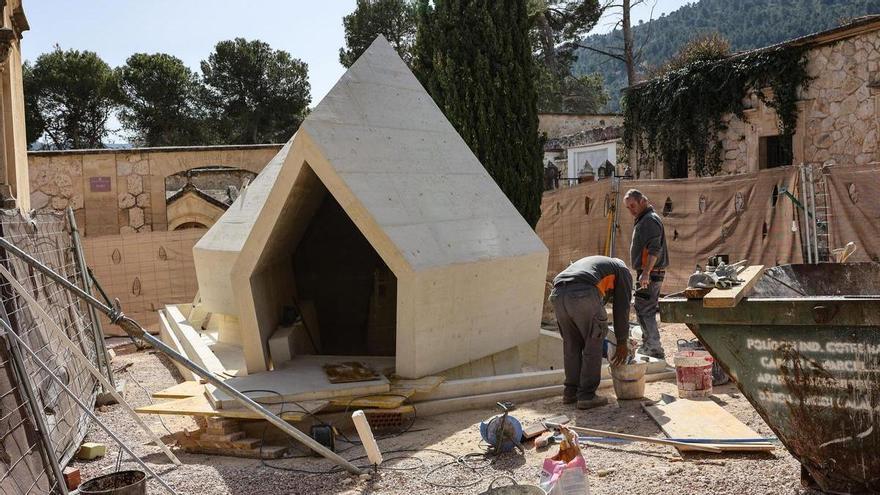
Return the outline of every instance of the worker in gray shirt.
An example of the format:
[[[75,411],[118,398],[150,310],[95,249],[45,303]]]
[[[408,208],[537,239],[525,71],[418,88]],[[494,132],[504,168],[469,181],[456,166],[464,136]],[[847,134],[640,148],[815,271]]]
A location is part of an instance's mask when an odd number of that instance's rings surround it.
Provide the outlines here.
[[[637,189],[631,189],[625,194],[624,201],[625,205],[635,219],[631,248],[631,267],[637,271],[637,288],[634,306],[642,330],[643,342],[639,350],[641,354],[664,359],[665,354],[660,341],[660,336],[656,316],[659,306],[658,302],[662,283],[665,276],[665,270],[669,263],[664,227],[661,219],[648,202],[648,198]]]
[[[613,297],[614,330],[617,344],[615,354],[608,359],[614,365],[625,363],[628,355],[629,323],[630,302],[633,284],[631,273],[622,260],[603,256],[589,256],[576,261],[554,278],[550,299],[554,307],[558,325],[563,341],[563,347],[565,375],[563,403],[576,403],[578,409],[588,409],[606,404],[608,399],[595,395],[601,378],[603,346],[608,327],[605,299]]]

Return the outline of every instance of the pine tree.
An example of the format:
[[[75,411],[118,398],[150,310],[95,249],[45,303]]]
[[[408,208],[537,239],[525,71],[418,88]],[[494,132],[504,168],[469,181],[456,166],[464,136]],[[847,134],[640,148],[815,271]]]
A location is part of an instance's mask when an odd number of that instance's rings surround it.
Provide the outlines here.
[[[417,76],[453,125],[503,191],[530,225],[535,226],[540,216],[540,206],[543,189],[542,140],[538,133],[537,100],[535,85],[536,69],[530,47],[529,28],[526,0],[433,0],[433,8],[427,0],[423,0],[418,4],[419,22],[414,60]]]

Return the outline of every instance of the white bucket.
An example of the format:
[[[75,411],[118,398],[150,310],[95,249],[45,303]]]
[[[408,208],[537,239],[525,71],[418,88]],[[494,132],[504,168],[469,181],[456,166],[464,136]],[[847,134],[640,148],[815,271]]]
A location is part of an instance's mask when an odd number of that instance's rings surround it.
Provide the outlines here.
[[[676,378],[680,398],[704,398],[712,393],[712,367],[715,359],[706,351],[700,350],[678,351],[674,356],[674,362],[676,369]]]
[[[645,379],[648,363],[644,362],[636,362],[636,363],[614,366],[610,366],[610,372],[612,376],[612,382],[617,398],[622,400],[637,399],[644,397],[645,383]]]

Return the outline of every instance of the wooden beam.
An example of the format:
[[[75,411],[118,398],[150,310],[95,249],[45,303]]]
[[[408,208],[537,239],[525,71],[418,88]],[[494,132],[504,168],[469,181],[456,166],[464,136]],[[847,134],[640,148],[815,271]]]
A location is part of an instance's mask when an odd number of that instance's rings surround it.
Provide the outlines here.
[[[703,297],[703,306],[710,308],[730,308],[735,307],[742,298],[747,295],[760,279],[764,272],[764,265],[754,265],[746,268],[737,276],[745,282],[729,289],[713,289]]]
[[[263,419],[263,417],[245,408],[215,409],[203,394],[191,397],[172,400],[165,402],[138,407],[136,411],[140,413],[170,415],[182,415],[208,417],[217,417],[243,419]],[[302,401],[295,404],[280,404],[264,405],[268,410],[287,421],[301,421],[311,414],[316,413],[328,405],[328,401]]]

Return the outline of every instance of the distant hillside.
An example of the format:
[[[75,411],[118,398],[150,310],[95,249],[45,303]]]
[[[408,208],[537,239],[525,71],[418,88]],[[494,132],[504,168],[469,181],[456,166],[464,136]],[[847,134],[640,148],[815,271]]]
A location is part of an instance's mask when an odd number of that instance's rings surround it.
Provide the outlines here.
[[[637,48],[643,44],[640,69],[660,66],[685,43],[697,35],[716,31],[729,40],[733,51],[738,51],[762,47],[801,36],[832,28],[847,20],[864,15],[880,13],[880,0],[700,0],[662,17],[634,26],[634,35]],[[623,63],[594,52],[581,49],[572,70],[577,74],[600,72],[604,77],[606,88],[612,97],[608,105],[609,111],[619,111],[619,90],[626,86],[626,72]],[[622,35],[619,30],[608,34],[588,36],[583,44],[602,48],[622,46]]]

